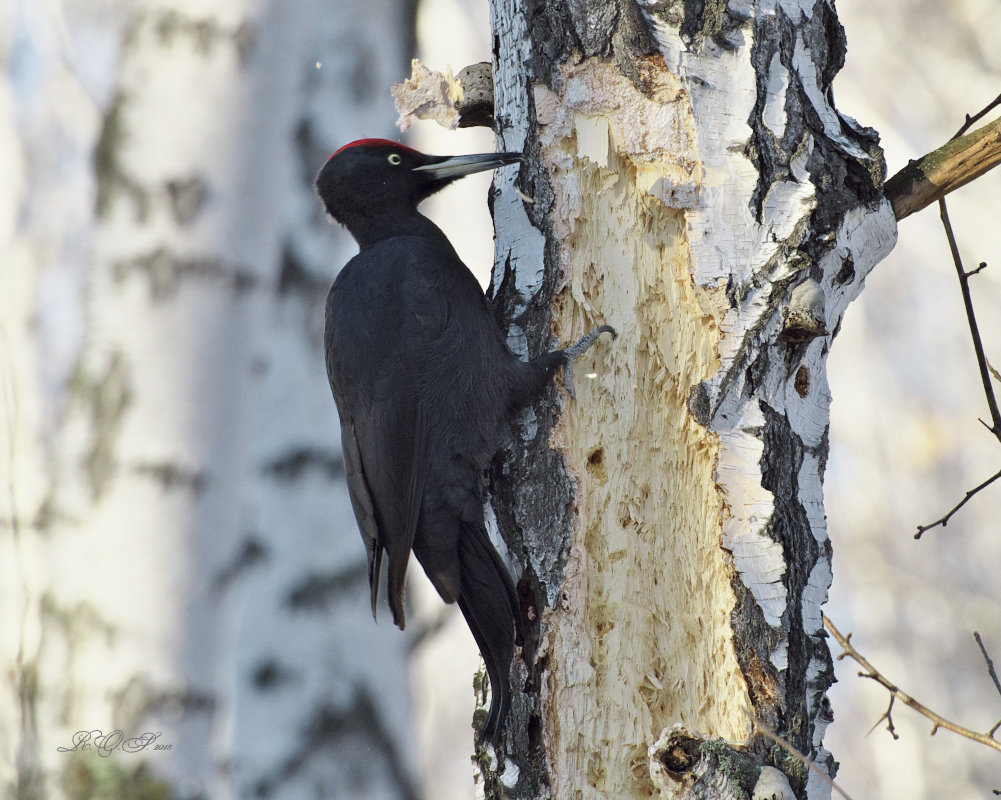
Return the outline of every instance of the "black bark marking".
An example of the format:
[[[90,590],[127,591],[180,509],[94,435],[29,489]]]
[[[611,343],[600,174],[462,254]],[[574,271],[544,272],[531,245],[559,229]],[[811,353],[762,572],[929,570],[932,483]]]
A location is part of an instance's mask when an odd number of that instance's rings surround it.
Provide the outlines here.
[[[322,448],[300,447],[291,450],[265,464],[263,468],[264,474],[283,482],[293,482],[301,478],[304,473],[310,470],[318,470],[331,480],[340,480],[345,476],[345,470],[343,460],[339,452]]]

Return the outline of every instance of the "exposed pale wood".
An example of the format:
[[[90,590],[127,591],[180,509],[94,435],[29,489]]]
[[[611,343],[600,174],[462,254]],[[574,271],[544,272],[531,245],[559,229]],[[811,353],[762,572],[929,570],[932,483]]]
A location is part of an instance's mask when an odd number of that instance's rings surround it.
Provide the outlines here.
[[[613,66],[595,58],[563,70],[563,96],[540,88],[534,92],[543,156],[548,161],[555,198],[552,217],[567,283],[553,303],[573,327],[560,337],[569,339],[598,322],[609,322],[621,332],[615,342],[588,355],[597,376],[577,403],[568,404],[551,438],[560,447],[578,482],[578,537],[570,551],[561,603],[546,615],[548,653],[579,653],[568,669],[552,670],[546,683],[554,796],[571,797],[581,778],[611,796],[641,795],[649,779],[641,770],[651,737],[680,718],[733,742],[743,739],[752,705],[731,642],[729,612],[735,605],[730,556],[718,544],[725,503],[714,476],[720,448],[719,439],[696,422],[687,409],[689,387],[709,378],[717,367],[718,327],[692,281],[684,207],[695,202],[702,175],[691,104],[676,75],[654,63],[644,72],[645,96]]]
[[[906,166],[885,183],[885,193],[893,208],[895,216],[898,221],[920,210],[985,173],[1001,162],[1001,117],[977,130],[951,141]]]

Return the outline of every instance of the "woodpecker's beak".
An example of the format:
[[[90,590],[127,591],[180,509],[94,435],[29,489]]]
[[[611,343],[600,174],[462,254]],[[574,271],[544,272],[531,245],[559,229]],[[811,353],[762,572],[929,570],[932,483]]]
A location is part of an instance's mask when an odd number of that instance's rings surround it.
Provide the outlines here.
[[[471,174],[518,162],[523,158],[519,153],[486,153],[446,157],[431,157],[439,160],[432,163],[413,168],[413,171],[425,172],[434,180],[443,180],[450,181]]]

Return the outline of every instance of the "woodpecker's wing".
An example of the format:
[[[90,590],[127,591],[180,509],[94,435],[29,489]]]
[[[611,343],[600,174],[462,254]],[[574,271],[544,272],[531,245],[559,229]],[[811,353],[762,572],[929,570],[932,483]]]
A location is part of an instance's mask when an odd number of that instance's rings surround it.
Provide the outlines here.
[[[363,251],[344,268],[328,295],[325,343],[328,376],[341,419],[343,454],[352,504],[367,551],[373,614],[377,600],[382,552],[388,552],[389,603],[397,626],[405,626],[404,597],[406,570],[421,509],[421,501],[428,469],[428,422],[420,394],[415,388],[412,351],[429,319],[425,308],[413,305],[422,299],[407,295],[399,270],[407,270],[406,257],[396,264],[370,251]],[[438,296],[433,306],[441,306],[440,315],[446,314],[444,299]]]
[[[383,550],[389,553],[388,595],[394,621],[401,629],[405,626],[404,597],[406,571],[420,509],[420,501],[426,470],[421,467],[427,457],[421,452],[427,444],[417,407],[413,423],[394,426],[385,424],[381,415],[363,417],[360,425],[350,416],[342,417],[342,447],[350,499],[368,555],[368,569],[373,617],[376,613]],[[405,449],[409,438],[410,459],[401,459],[395,448],[396,443],[402,443]],[[386,433],[394,428],[405,431],[397,437]]]
[[[375,618],[380,577],[383,548],[379,543],[379,534],[371,492],[365,479],[353,421],[349,418],[342,421],[342,451],[351,503],[368,554],[368,576],[370,585],[372,613]]]

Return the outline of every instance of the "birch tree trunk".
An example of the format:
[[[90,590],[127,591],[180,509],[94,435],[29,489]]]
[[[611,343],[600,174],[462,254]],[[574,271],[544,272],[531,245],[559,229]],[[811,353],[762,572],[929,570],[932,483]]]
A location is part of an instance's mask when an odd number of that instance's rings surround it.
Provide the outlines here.
[[[8,161],[3,192],[3,411],[2,651],[4,683],[0,711],[0,780],[4,794],[24,799],[124,796],[125,791],[176,797],[414,797],[408,679],[409,639],[388,626],[374,627],[366,604],[364,559],[343,481],[336,413],[326,383],[320,346],[324,297],[336,270],[354,252],[349,237],[329,224],[311,187],[315,172],[334,147],[360,135],[391,135],[392,103],[384,89],[404,72],[413,47],[413,3],[407,0],[335,5],[227,0],[207,6],[182,0],[108,4],[40,4],[27,0],[9,18],[0,109]],[[146,746],[129,751],[118,738],[97,741],[115,730],[126,740],[156,733]]]
[[[493,206],[498,240],[492,287],[513,348],[531,354],[607,322],[620,332],[615,342],[594,347],[576,374],[594,369],[594,381],[578,380],[576,403],[557,393],[523,418],[519,440],[493,470],[494,503],[501,533],[521,567],[519,590],[533,611],[514,685],[521,688],[498,763],[480,758],[482,780],[489,797],[728,797],[751,792],[757,781],[787,781],[796,798],[827,798],[830,786],[774,742],[752,732],[755,723],[774,732],[833,777],[837,764],[822,742],[831,714],[825,695],[834,675],[820,615],[831,579],[831,545],[826,532],[822,487],[828,447],[829,395],[825,367],[831,341],[867,274],[895,243],[894,214],[882,196],[883,162],[876,135],[837,111],[829,88],[844,59],[845,41],[831,2],[632,3],[579,0],[556,6],[536,0],[493,0],[495,100],[499,148],[527,154],[520,175],[498,175]]]

